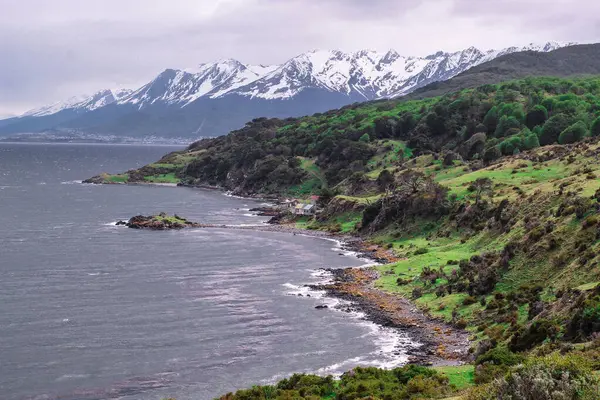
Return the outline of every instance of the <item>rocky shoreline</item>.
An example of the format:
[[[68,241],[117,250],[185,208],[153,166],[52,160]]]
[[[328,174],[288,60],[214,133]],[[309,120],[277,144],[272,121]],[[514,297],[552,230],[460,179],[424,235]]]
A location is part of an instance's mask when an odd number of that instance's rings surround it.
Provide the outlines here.
[[[409,362],[415,364],[441,366],[462,364],[469,360],[469,334],[448,324],[425,315],[409,300],[399,295],[386,292],[375,287],[374,283],[379,277],[378,271],[372,267],[364,268],[324,269],[334,276],[333,283],[318,285],[308,285],[311,289],[324,291],[327,296],[341,299],[351,302],[350,306],[344,306],[344,311],[358,311],[363,313],[369,321],[381,326],[397,329],[407,334],[415,341],[423,345],[409,350]],[[355,252],[363,258],[382,264],[397,262],[398,258],[391,251],[380,246],[369,243],[359,237],[339,234],[325,231],[300,229],[290,224],[282,224],[274,218],[266,224],[250,226],[203,224],[192,222],[178,216],[169,217],[162,213],[157,216],[146,217],[142,216],[135,216],[127,222],[119,221],[116,225],[124,225],[134,229],[164,230],[190,228],[212,228],[276,232],[336,240],[340,242],[343,250]],[[250,210],[262,216],[277,216],[274,209],[266,206]]]
[[[381,326],[394,328],[406,333],[414,340],[423,345],[417,348],[409,350],[410,363],[429,366],[461,365],[468,360],[469,334],[443,322],[431,318],[416,308],[414,304],[404,297],[385,292],[375,287],[374,283],[380,274],[373,268],[349,268],[345,269],[325,269],[335,277],[333,283],[308,286],[312,289],[324,291],[329,296],[345,300],[351,303],[351,307],[344,306],[345,311],[360,311],[366,315],[366,319]]]

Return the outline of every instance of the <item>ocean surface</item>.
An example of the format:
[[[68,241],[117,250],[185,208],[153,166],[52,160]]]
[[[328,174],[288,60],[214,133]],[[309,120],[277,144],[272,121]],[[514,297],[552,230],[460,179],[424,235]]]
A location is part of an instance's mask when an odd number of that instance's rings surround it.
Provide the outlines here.
[[[140,231],[114,226],[115,221],[139,214],[176,213],[195,221],[231,225],[263,223],[264,218],[254,216],[247,210],[259,205],[258,201],[228,197],[222,193],[184,188],[110,185],[106,186],[84,185],[79,181],[102,172],[119,172],[151,162],[177,147],[151,146],[0,143],[0,398],[48,400],[157,399],[169,397],[204,400],[257,383],[268,384],[296,372],[341,373],[357,365],[396,366],[407,360],[401,349],[411,344],[407,337],[364,321],[360,315],[329,309],[314,309],[319,304],[335,305],[336,300],[321,298],[319,293],[311,293],[302,285],[328,279],[318,268],[363,265],[365,261],[340,251],[337,242],[298,235],[230,229],[216,229],[158,232]]]

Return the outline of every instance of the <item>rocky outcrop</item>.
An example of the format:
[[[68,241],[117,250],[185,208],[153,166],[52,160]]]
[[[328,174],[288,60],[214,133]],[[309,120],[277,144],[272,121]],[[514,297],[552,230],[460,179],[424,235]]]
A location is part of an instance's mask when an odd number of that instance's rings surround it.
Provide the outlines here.
[[[111,183],[107,181],[107,174],[102,174],[100,175],[94,176],[90,178],[83,181],[83,183],[88,184],[104,184]]]
[[[175,230],[187,228],[196,228],[203,227],[203,225],[198,223],[192,222],[184,218],[177,216],[179,215],[169,216],[163,212],[158,215],[152,216],[143,216],[141,215],[132,217],[129,221],[118,221],[116,225],[127,226],[128,228],[137,229],[162,230]]]

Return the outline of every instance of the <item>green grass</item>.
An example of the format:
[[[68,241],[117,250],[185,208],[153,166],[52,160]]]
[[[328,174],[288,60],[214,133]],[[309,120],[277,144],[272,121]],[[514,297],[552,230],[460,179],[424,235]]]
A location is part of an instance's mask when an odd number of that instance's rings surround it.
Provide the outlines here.
[[[449,378],[450,384],[454,385],[458,390],[462,390],[470,387],[474,385],[474,365],[463,365],[461,366],[451,366],[435,367],[434,369],[439,372],[445,374]]]
[[[155,164],[151,164],[148,166],[155,168],[174,169],[178,167],[179,166],[175,164],[165,163],[153,163]]]
[[[175,173],[168,173],[170,174],[165,174],[152,176],[148,176],[144,177],[144,180],[148,182],[155,183],[171,183],[175,184],[180,182],[180,179],[175,176]]]
[[[586,291],[595,289],[596,287],[600,286],[600,282],[592,282],[590,283],[584,284],[576,287],[576,289],[578,289],[582,291]]]
[[[105,179],[107,182],[114,183],[125,183],[128,181],[129,177],[129,175],[127,174],[119,174],[117,175],[109,175],[105,177]]]
[[[340,225],[342,233],[347,233],[352,232],[356,230],[356,225],[360,222],[362,218],[362,214],[357,212],[348,212],[336,217],[335,222]]]
[[[377,195],[358,197],[342,195],[335,196],[338,198],[348,201],[363,205],[371,204],[377,202],[382,196],[381,194],[377,194]]]
[[[377,147],[382,149],[386,147],[390,147],[390,150],[386,152],[380,152],[368,161],[367,165],[373,167],[379,166],[384,167],[392,166],[402,160],[406,160],[412,157],[412,150],[406,146],[405,142],[397,140],[389,140],[380,140],[376,142]]]
[[[168,216],[155,215],[157,216],[153,216],[153,219],[157,221],[163,221],[173,223],[179,223],[184,224],[185,222],[185,220],[180,218],[175,217],[177,216],[172,216],[166,215]]]

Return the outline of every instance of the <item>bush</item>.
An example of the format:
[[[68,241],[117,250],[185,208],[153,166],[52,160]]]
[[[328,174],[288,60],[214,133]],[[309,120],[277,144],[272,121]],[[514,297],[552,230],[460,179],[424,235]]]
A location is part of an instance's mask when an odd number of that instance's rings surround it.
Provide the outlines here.
[[[425,247],[417,249],[414,253],[414,255],[422,255],[428,253],[429,250],[426,248]]]
[[[499,137],[498,138],[506,136],[508,131],[512,129],[517,129],[519,132],[521,129],[521,123],[514,117],[502,116],[499,121],[495,131],[495,137]]]
[[[515,353],[511,352],[507,347],[499,346],[494,348],[477,358],[476,363],[478,365],[486,363],[490,363],[496,365],[514,366],[519,364],[524,361],[524,357]]]
[[[540,319],[531,323],[530,326],[515,333],[511,339],[509,346],[511,351],[518,352],[528,350],[542,343],[547,340],[554,340],[560,331],[560,327],[552,321],[545,319]]]
[[[571,125],[571,119],[563,114],[557,114],[550,118],[544,125],[541,132],[539,139],[540,145],[545,146],[557,142],[561,133]]]
[[[465,306],[471,305],[477,303],[477,299],[475,297],[471,296],[467,296],[467,297],[463,299],[462,304]]]
[[[527,113],[526,118],[526,126],[530,129],[534,129],[534,127],[539,126],[544,124],[548,118],[548,111],[544,106],[540,105],[536,105]]]
[[[597,399],[600,392],[600,384],[598,380],[592,373],[589,361],[580,356],[553,354],[542,358],[535,358],[528,361],[523,365],[514,368],[506,377],[496,380],[483,388],[473,390],[467,395],[466,400],[494,400],[498,399],[539,400],[590,400]]]
[[[588,132],[585,123],[582,121],[578,121],[563,131],[560,135],[558,140],[560,144],[569,144],[577,142],[587,135]]]
[[[528,130],[529,129],[525,129],[521,132],[522,136],[522,148],[525,150],[530,150],[536,148],[540,146],[540,143],[538,137],[535,133]]]
[[[600,136],[600,116],[593,121],[593,122],[591,126],[591,136],[597,137],[595,136]]]

